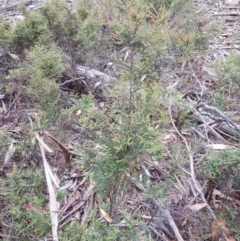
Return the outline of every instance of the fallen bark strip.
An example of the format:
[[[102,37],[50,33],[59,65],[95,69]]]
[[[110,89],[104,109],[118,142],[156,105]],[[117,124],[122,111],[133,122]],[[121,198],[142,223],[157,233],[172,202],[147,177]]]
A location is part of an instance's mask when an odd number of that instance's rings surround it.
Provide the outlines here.
[[[215,13],[211,16],[240,16],[240,12],[223,12],[221,13]]]
[[[240,50],[240,47],[221,47],[218,49],[223,50],[232,50],[233,49]]]
[[[221,8],[225,9],[240,9],[240,7],[232,6],[226,6]]]

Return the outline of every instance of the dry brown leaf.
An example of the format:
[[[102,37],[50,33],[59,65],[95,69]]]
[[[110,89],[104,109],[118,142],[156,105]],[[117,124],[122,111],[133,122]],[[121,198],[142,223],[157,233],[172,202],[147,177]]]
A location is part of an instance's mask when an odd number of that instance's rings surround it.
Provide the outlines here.
[[[33,211],[37,212],[39,210],[31,203],[24,206],[24,208],[28,211]]]
[[[214,220],[211,225],[211,228],[213,240],[219,240],[221,238],[224,240],[228,240],[230,239],[226,237],[228,237],[232,234],[230,232],[226,227],[226,220],[222,219],[216,219],[218,220]],[[233,238],[232,240],[234,240]],[[232,239],[232,236],[231,237]]]
[[[140,80],[141,83],[144,81],[147,75],[143,75]]]
[[[24,208],[28,211],[35,212],[39,214],[47,214],[48,213],[47,210],[41,209],[36,208],[32,203],[30,203],[24,206]]]
[[[174,143],[176,143],[177,139],[177,136],[172,133],[168,134],[167,133],[164,137],[163,135],[162,142],[163,144]]]
[[[153,217],[151,216],[146,215],[142,215],[142,218],[147,219],[153,219]]]
[[[70,163],[71,161],[71,155],[67,148],[62,144],[55,138],[47,132],[44,132],[44,134],[45,134],[57,144],[58,144],[58,145],[61,149],[64,155],[66,162],[66,163]]]
[[[239,205],[240,205],[240,203],[239,199],[233,197],[227,196],[218,190],[216,189],[214,189],[212,193],[213,204],[214,203],[215,205],[216,196],[218,196],[224,199],[227,199],[229,201],[234,202]]]
[[[15,141],[12,141],[12,142],[9,147],[5,155],[5,158],[4,162],[5,164],[11,161],[12,158],[14,154],[16,149],[15,145]]]
[[[15,131],[20,132],[24,129],[23,128],[22,126],[16,126],[14,129]]]
[[[77,117],[79,117],[81,115],[82,111],[80,110],[78,110],[75,115]]]
[[[221,229],[220,229],[218,224],[219,220],[214,220],[211,225],[212,236],[213,240],[218,239],[220,235],[221,231]]]
[[[237,241],[235,237],[233,236],[229,236],[228,239],[228,241]]]
[[[232,198],[227,196],[218,190],[216,189],[214,189],[212,193],[213,196],[221,196],[219,197],[224,198],[228,200],[233,201],[233,199]]]
[[[102,209],[100,207],[100,211],[102,215],[107,222],[111,223],[114,221],[112,219],[107,212],[106,212]]]
[[[183,71],[187,63],[187,60],[183,60],[181,68]]]
[[[198,203],[200,204],[191,205],[187,205],[186,208],[188,208],[193,211],[198,211],[207,206],[209,204],[205,203]]]
[[[19,56],[15,54],[8,53],[11,58],[18,61],[20,60]]]
[[[186,225],[187,221],[187,219],[185,217],[184,219],[181,223],[181,227],[184,227]]]
[[[182,195],[179,195],[179,193],[173,192],[172,193],[171,197],[175,205],[179,203],[180,199],[182,199]]]

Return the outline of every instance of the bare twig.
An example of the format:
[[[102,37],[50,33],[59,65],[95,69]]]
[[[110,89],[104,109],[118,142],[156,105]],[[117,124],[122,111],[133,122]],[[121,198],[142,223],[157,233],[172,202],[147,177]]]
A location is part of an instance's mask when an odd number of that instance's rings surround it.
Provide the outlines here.
[[[67,219],[73,214],[77,211],[84,205],[85,201],[80,201],[71,211],[61,218],[59,222],[60,224],[60,228],[61,228],[69,221],[64,221]]]
[[[1,118],[2,119],[6,116],[14,104],[17,100],[21,93],[21,91],[19,91],[17,95],[11,104],[8,109],[3,115]]]
[[[126,174],[126,175],[128,178],[139,190],[144,191],[145,191],[145,188],[142,183],[139,182],[129,174]]]
[[[196,194],[191,200],[188,204],[189,205],[194,204],[192,203],[196,200],[200,193],[196,193]],[[202,187],[201,190],[202,191],[206,185],[208,181],[206,181]]]
[[[201,112],[198,112],[195,108],[191,108],[192,111],[204,124],[214,136],[220,140],[221,140],[227,143],[227,141],[219,134],[209,125],[208,124],[200,113]]]
[[[210,143],[213,144],[214,142],[210,140],[207,136],[205,136],[195,129],[193,130],[201,137],[207,140],[209,144]]]
[[[157,235],[158,239],[159,238],[162,240],[167,241],[167,240],[164,236],[164,235],[159,233],[156,229],[151,226],[148,227]]]
[[[195,195],[196,197],[196,193],[194,189],[192,184],[191,179],[188,179],[188,183],[192,191],[194,197]]]
[[[93,201],[93,195],[91,195],[90,200],[86,205],[84,209],[84,213],[82,217],[81,223],[82,225],[86,223],[88,215],[89,215],[92,205]]]
[[[187,141],[184,137],[179,131],[176,126],[173,120],[171,110],[171,104],[169,107],[169,112],[171,121],[174,128],[180,137],[181,137],[185,144],[189,157],[190,162],[191,178],[193,182],[196,189],[200,195],[203,202],[207,202],[201,189],[200,185],[196,179],[195,177],[194,164],[191,148]],[[208,204],[207,207],[211,214],[213,219],[216,219],[216,217],[214,213]]]
[[[188,60],[191,71],[192,74],[197,81],[201,89],[200,97],[202,98],[204,93],[204,89],[200,81],[193,70],[190,60],[189,61]]]
[[[183,194],[188,195],[186,189],[185,188],[180,181],[178,177],[174,174],[175,179],[177,180],[178,185],[178,187],[175,183],[175,188],[177,186],[177,189]]]
[[[166,173],[168,172],[163,169],[159,167],[155,164],[148,160],[145,160],[144,163],[149,165],[155,169],[162,174],[168,174]]]
[[[60,86],[64,86],[65,85],[76,81],[76,79],[72,79],[68,80],[60,84]]]
[[[184,241],[175,223],[175,222],[172,217],[168,209],[164,209],[163,212],[163,214],[167,219],[170,226],[174,232],[175,235],[178,241]]]

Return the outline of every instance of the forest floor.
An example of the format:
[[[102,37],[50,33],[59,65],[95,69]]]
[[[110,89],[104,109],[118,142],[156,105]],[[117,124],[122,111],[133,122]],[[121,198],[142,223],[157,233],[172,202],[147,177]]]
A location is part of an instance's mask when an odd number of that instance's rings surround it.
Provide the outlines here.
[[[194,11],[194,22],[197,18],[199,31],[207,40],[204,48],[191,56],[187,55],[179,61],[174,61],[176,52],[169,52],[169,58],[161,72],[161,78],[166,88],[176,93],[189,104],[188,110],[182,108],[177,115],[176,108],[169,106],[168,112],[170,121],[162,137],[162,142],[165,149],[161,164],[147,156],[141,157],[139,169],[147,176],[146,181],[141,175],[130,176],[126,174],[128,189],[113,201],[114,194],[106,200],[95,193],[96,184],[90,174],[91,166],[85,167],[75,160],[82,157],[80,146],[85,142],[97,152],[101,153],[101,146],[94,145],[91,138],[87,136],[81,125],[65,123],[61,133],[57,132],[53,126],[36,134],[39,129],[32,127],[36,110],[28,102],[30,98],[17,89],[8,94],[5,86],[0,83],[0,130],[2,141],[0,165],[0,193],[3,197],[0,206],[1,217],[0,228],[0,240],[51,240],[50,229],[45,233],[40,226],[45,227],[42,218],[49,224],[49,211],[41,202],[42,210],[37,205],[37,197],[30,203],[29,198],[33,193],[24,194],[24,203],[20,203],[23,188],[31,186],[27,180],[40,184],[41,196],[47,199],[50,192],[45,181],[40,181],[39,173],[43,178],[42,156],[45,169],[47,164],[42,149],[46,148],[44,142],[51,147],[47,158],[53,172],[53,193],[58,189],[58,205],[53,194],[52,200],[58,210],[57,222],[51,215],[52,225],[57,223],[59,240],[80,240],[80,236],[71,237],[72,229],[76,232],[81,232],[72,224],[77,221],[82,225],[88,227],[88,232],[95,232],[91,226],[100,227],[98,231],[102,236],[98,239],[98,234],[91,235],[97,240],[158,240],[168,241],[178,240],[229,241],[240,240],[240,155],[239,151],[240,125],[240,2],[235,0],[197,0],[186,5],[182,11],[188,18]],[[17,66],[22,57],[16,53],[4,52],[3,49],[0,53],[0,71],[2,78],[7,79],[8,69]],[[16,8],[20,1],[8,3],[0,0],[0,13],[13,25],[22,18]],[[18,219],[24,220],[27,216],[39,229],[39,237],[34,236],[25,226],[32,226],[27,222],[23,224]],[[65,75],[61,80],[60,91],[64,99],[70,88],[75,91],[74,87],[65,84],[69,81]],[[41,6],[40,1],[21,1],[27,8],[36,10]],[[144,183],[150,185],[157,198],[149,198]],[[19,208],[7,207],[4,196],[11,195],[12,203]],[[97,64],[90,72],[97,75],[102,74],[103,70]],[[182,18],[181,13],[175,15],[172,24],[177,26],[181,25],[178,18]],[[118,235],[126,229],[130,233],[121,239]],[[135,233],[144,233],[145,239],[134,238]],[[104,101],[97,100],[99,109],[106,107]],[[111,201],[118,206],[117,210],[112,211]],[[12,147],[19,142],[20,152]],[[31,138],[35,139],[35,146],[31,148]],[[21,210],[28,213],[24,217],[19,214]],[[92,240],[83,235],[81,240]],[[14,183],[9,195],[10,183]],[[22,227],[15,227],[16,223],[21,223]],[[20,186],[24,179],[27,185]],[[63,87],[70,87],[66,92]],[[112,75],[105,72],[107,77]],[[184,39],[187,45],[188,39]]]

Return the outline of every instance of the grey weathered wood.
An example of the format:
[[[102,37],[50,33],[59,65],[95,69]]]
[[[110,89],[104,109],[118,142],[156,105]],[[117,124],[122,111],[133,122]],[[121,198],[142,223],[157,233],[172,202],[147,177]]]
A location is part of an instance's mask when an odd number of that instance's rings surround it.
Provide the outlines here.
[[[75,68],[76,73],[81,77],[85,79],[84,80],[87,86],[90,91],[93,91],[101,89],[104,93],[106,89],[106,88],[111,86],[116,80],[116,78],[112,76],[92,68],[87,67],[79,65],[76,65]]]

